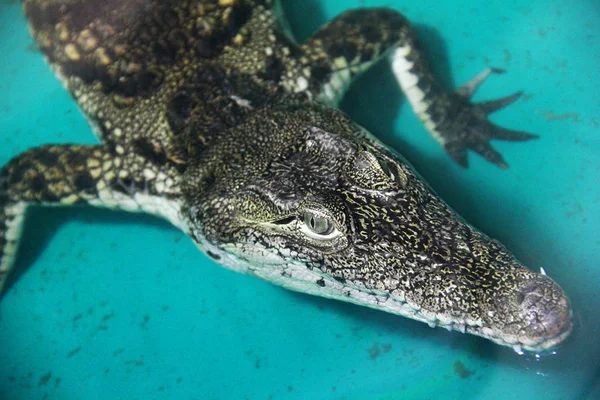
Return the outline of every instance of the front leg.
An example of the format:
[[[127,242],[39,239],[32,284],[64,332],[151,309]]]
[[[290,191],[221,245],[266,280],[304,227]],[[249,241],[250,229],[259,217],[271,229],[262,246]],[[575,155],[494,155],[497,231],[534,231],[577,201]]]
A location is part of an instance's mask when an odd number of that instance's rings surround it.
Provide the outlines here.
[[[113,145],[87,146],[67,145],[45,146],[30,150],[16,157],[0,170],[0,294],[13,265],[18,245],[23,218],[27,207],[31,205],[63,205],[86,204],[155,214],[166,218],[175,224],[181,226],[178,181],[178,175],[175,169],[166,168],[160,157],[149,157],[127,150],[120,145],[114,146]],[[147,153],[151,154],[152,150],[146,149]]]
[[[487,160],[503,168],[507,166],[501,155],[488,143],[492,139],[519,141],[532,139],[538,136],[497,127],[486,118],[489,114],[512,103],[519,97],[520,93],[497,100],[473,104],[469,99],[479,85],[490,73],[501,71],[489,69],[478,75],[455,92],[446,91],[432,74],[416,42],[415,34],[404,16],[392,9],[359,9],[344,13],[323,27],[302,46],[302,59],[311,66],[306,69],[310,78],[307,88],[316,98],[336,107],[353,79],[379,59],[386,56],[390,58],[395,76],[414,110],[430,133],[444,148],[452,158],[462,166],[467,166],[467,150],[471,149],[481,155]]]

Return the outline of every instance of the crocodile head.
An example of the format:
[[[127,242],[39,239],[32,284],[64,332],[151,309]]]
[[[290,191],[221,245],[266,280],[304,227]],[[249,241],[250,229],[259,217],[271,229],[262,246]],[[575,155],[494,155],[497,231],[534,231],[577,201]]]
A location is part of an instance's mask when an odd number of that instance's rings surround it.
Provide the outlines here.
[[[517,350],[541,351],[555,347],[572,331],[570,302],[562,289],[551,278],[525,268],[503,245],[471,227],[443,202],[415,173],[403,158],[387,149],[338,111],[315,107],[289,108],[265,110],[226,135],[186,173],[187,216],[191,235],[201,248],[230,268],[246,272],[293,290],[354,303],[409,317],[430,324],[482,336],[502,345],[511,346]]]

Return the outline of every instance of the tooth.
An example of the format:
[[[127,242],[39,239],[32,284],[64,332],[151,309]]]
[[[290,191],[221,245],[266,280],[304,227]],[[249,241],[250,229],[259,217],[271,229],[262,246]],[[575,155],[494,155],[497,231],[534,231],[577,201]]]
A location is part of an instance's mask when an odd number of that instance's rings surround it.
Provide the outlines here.
[[[540,273],[545,276],[547,275],[543,267],[540,267]]]
[[[483,327],[481,331],[485,336],[486,337],[493,337],[493,332],[491,328],[487,327]]]
[[[525,353],[522,350],[521,344],[516,344],[512,346],[515,352],[520,355],[522,355]]]

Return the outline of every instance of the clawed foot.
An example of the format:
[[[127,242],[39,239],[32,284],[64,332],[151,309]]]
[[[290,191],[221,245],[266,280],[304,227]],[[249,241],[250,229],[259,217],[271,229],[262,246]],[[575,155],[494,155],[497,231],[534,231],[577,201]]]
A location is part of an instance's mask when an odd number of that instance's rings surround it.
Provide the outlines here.
[[[442,135],[444,148],[457,163],[464,167],[468,167],[467,150],[471,149],[489,161],[502,168],[508,167],[501,154],[496,151],[489,142],[493,139],[512,141],[524,141],[534,139],[539,136],[524,132],[506,129],[495,125],[487,119],[488,115],[513,103],[521,96],[523,92],[518,92],[509,96],[495,100],[476,103],[471,103],[470,99],[482,82],[492,73],[503,73],[503,70],[488,68],[460,87],[450,99],[451,101],[446,118],[437,128]]]

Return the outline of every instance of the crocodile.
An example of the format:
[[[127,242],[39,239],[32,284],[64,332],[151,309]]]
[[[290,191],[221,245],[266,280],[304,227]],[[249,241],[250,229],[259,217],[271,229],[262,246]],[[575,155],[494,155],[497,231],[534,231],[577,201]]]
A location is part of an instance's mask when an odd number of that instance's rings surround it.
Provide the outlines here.
[[[487,102],[471,102],[471,96],[488,76],[501,71],[488,68],[454,91],[445,89],[432,73],[409,22],[401,13],[389,8],[359,8],[342,13],[300,44],[295,40],[280,4],[273,0],[23,0],[23,7],[33,37],[52,69],[76,101],[101,143],[96,145],[56,144],[31,149],[11,159],[0,171],[0,288],[5,285],[14,265],[27,207],[83,204],[158,215],[184,231],[205,254],[229,269],[259,277],[288,289],[374,308],[436,326],[480,336],[518,351],[542,352],[560,346],[573,330],[570,301],[560,286],[543,272],[531,272],[500,243],[473,228],[445,204],[402,157],[340,111],[338,105],[352,81],[379,60],[388,60],[399,86],[427,130],[453,160],[466,168],[469,149],[503,169],[508,167],[503,158],[490,144],[490,140],[526,141],[537,136],[501,127],[488,121],[489,114],[513,103],[522,92]]]

